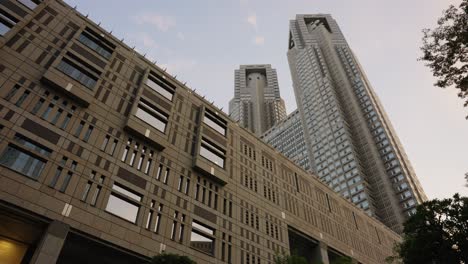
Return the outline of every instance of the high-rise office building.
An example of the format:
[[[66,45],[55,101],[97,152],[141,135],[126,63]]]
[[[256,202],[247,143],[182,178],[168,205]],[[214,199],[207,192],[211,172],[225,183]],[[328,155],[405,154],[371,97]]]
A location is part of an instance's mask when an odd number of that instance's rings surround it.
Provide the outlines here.
[[[0,263],[115,263],[119,264],[144,263],[153,256],[165,251],[189,256],[198,263],[272,263],[276,252],[295,252],[304,256],[312,263],[329,263],[342,254],[350,256],[355,263],[383,263],[401,237],[357,208],[235,122],[226,114],[95,23],[60,0],[0,1]]]
[[[285,105],[283,100],[280,96],[279,88],[276,70],[267,65],[241,65],[239,69],[235,70],[235,82],[234,97],[229,103],[229,112],[231,117],[235,120],[239,122],[241,126],[248,129],[259,136],[273,126],[286,117]]]
[[[306,146],[304,136],[304,131],[300,114],[298,110],[295,110],[284,119],[261,135],[261,139],[269,144],[295,163],[303,168],[307,171],[311,171],[311,167],[309,153]]]
[[[305,144],[309,153],[312,170],[333,189],[396,231],[401,231],[403,223],[409,214],[414,213],[416,205],[427,199],[396,134],[382,106],[366,76],[334,19],[329,15],[297,15],[295,20],[290,21],[289,48],[287,53],[298,109],[303,124]]]

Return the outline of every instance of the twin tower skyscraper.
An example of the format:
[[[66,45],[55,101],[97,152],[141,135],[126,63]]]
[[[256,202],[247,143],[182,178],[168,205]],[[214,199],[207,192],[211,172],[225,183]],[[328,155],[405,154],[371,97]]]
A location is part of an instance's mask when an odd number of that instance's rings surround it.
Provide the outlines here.
[[[250,130],[308,171],[320,178],[326,184],[347,199],[397,232],[401,233],[405,219],[416,211],[414,207],[427,199],[421,186],[395,132],[363,70],[346,41],[335,20],[329,15],[319,14],[315,15],[297,15],[295,20],[290,21],[288,50],[287,54],[298,108],[287,117],[284,102],[280,96],[276,72],[270,65],[242,65],[235,73],[235,90],[234,97],[229,104],[230,115],[244,127]]]

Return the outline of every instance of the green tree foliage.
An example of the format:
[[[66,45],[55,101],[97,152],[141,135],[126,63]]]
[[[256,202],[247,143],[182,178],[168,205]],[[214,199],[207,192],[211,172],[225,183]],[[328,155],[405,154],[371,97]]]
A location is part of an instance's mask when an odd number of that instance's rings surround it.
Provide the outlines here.
[[[436,86],[443,88],[452,86],[460,90],[458,96],[465,99],[464,107],[468,106],[468,13],[468,0],[463,0],[458,8],[452,5],[448,9],[443,12],[443,16],[438,19],[436,28],[432,30],[428,29],[423,29],[423,45],[421,48],[423,55],[420,59],[426,62],[426,66],[430,67],[434,75],[437,79]]]
[[[308,264],[307,260],[304,258],[294,254],[290,255],[280,254],[277,253],[274,258],[274,263],[277,264]]]
[[[189,257],[176,254],[168,253],[163,253],[161,254],[153,257],[149,263],[150,264],[195,264],[197,263],[189,258]]]
[[[456,193],[452,198],[440,200],[436,199],[425,202],[417,207],[416,214],[409,218],[404,225],[404,230],[403,241],[395,247],[396,256],[391,257],[387,259],[389,263],[416,263],[425,264],[468,263],[468,197],[461,197]]]
[[[330,261],[330,264],[352,264],[352,259],[350,257],[346,256],[341,256],[335,259]]]

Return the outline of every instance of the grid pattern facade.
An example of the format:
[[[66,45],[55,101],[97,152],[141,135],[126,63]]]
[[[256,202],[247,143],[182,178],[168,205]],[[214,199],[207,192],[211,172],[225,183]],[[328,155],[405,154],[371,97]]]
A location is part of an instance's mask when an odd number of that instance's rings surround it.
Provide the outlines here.
[[[235,78],[234,97],[229,103],[229,110],[230,116],[241,124],[241,126],[248,129],[259,136],[263,133],[286,117],[286,111],[284,102],[280,95],[276,70],[269,65],[241,65],[239,69],[235,70]]]
[[[298,108],[304,123],[305,141],[310,157],[313,170],[325,183],[371,215],[377,218],[397,232],[401,231],[404,220],[415,211],[415,206],[427,199],[419,183],[399,141],[375,93],[347,43],[336,22],[330,15],[297,15],[295,20],[290,21],[290,33],[288,57]]]
[[[357,263],[380,263],[391,254],[393,245],[400,237],[381,223],[368,216],[248,131],[200,96],[62,1],[2,1],[0,10],[14,21],[0,36],[0,192],[0,240],[25,249],[24,257],[35,263],[70,263],[99,262],[104,258],[114,258],[114,263],[138,263],[164,251],[187,255],[199,263],[272,263],[275,252],[292,250],[288,238],[290,229],[298,230],[317,243],[322,262],[328,263],[327,250],[350,256]],[[88,244],[90,251],[82,251]]]
[[[307,147],[304,143],[304,130],[302,126],[302,121],[298,110],[296,110],[290,114],[282,121],[274,126],[264,133],[261,137],[265,142],[269,144],[288,158],[307,171],[310,171],[311,169]]]

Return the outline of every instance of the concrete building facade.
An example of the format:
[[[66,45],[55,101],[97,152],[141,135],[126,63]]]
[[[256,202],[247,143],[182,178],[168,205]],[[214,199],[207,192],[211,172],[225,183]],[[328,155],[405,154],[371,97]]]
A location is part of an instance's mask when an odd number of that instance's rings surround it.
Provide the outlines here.
[[[240,123],[241,126],[248,129],[259,136],[273,126],[286,117],[286,111],[284,102],[280,94],[276,70],[271,67],[268,63],[267,65],[241,65],[239,69],[235,70],[235,78],[234,97],[229,103],[229,113],[232,118]]]
[[[312,171],[337,192],[397,232],[401,232],[403,223],[408,216],[415,212],[415,206],[427,199],[396,134],[385,112],[363,70],[346,41],[336,21],[329,15],[297,15],[295,20],[290,21],[289,48],[287,53],[292,77],[296,100],[304,131],[304,143],[309,154]]]
[[[327,264],[342,255],[351,257],[354,263],[381,263],[391,254],[394,243],[402,239],[398,235],[360,210],[245,129],[196,93],[62,1],[46,0],[42,2],[24,0],[0,2],[0,231],[0,263],[143,263],[151,257],[165,251],[189,256],[199,263],[272,263],[275,252],[295,252],[306,257],[310,263],[320,262]]]
[[[304,131],[300,114],[298,110],[296,110],[290,114],[283,120],[262,134],[261,139],[269,144],[288,158],[307,171],[311,171],[312,170],[309,158],[309,154],[304,137]]]

